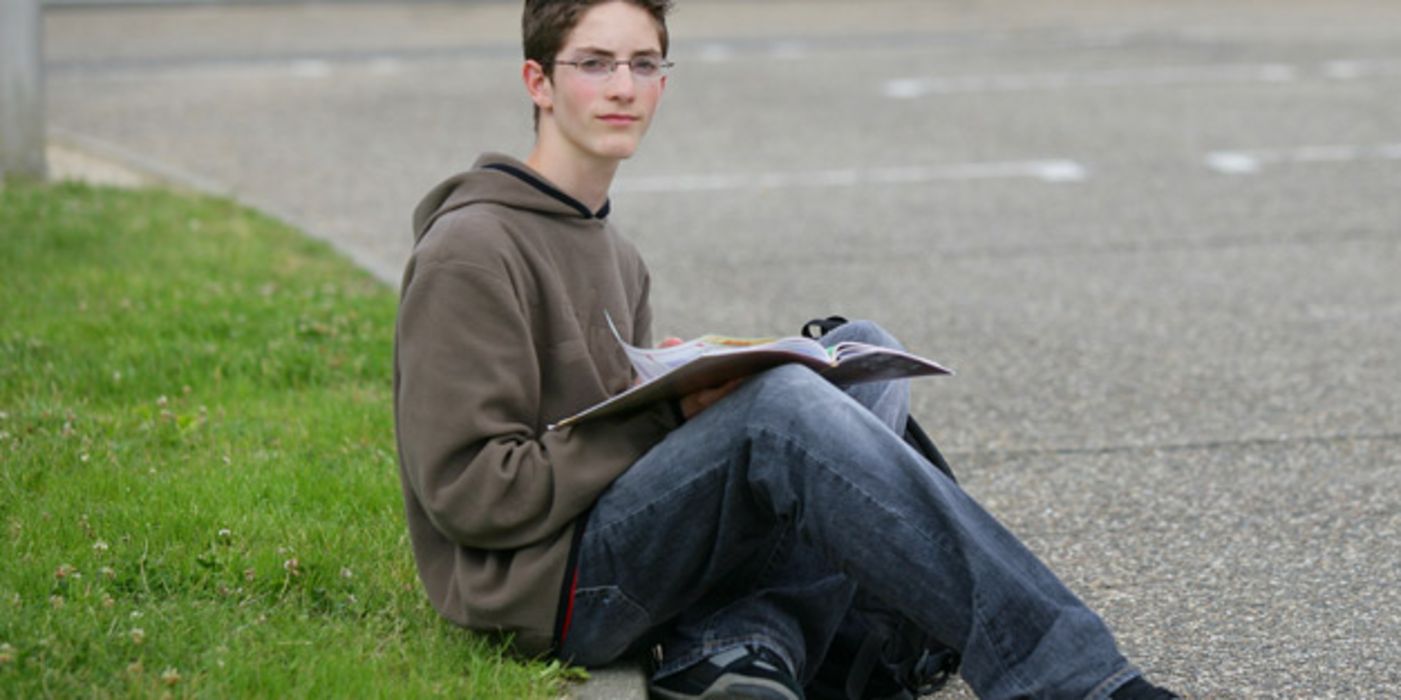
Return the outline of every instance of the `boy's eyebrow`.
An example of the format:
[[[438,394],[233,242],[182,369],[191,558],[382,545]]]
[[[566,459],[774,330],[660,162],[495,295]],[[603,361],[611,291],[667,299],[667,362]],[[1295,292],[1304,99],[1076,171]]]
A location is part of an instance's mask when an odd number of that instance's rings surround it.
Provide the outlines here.
[[[618,54],[610,50],[596,47],[583,46],[576,49],[578,53],[610,57],[614,57]],[[631,56],[661,56],[661,51],[657,49],[645,49],[633,52]]]

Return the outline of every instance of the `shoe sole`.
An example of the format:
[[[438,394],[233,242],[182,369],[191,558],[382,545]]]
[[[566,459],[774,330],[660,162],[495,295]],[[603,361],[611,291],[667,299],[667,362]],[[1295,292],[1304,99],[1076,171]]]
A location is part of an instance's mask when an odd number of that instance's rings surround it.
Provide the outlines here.
[[[700,695],[680,694],[657,687],[651,688],[651,697],[656,700],[801,700],[801,698],[781,683],[751,676],[735,674],[726,674],[719,677]]]

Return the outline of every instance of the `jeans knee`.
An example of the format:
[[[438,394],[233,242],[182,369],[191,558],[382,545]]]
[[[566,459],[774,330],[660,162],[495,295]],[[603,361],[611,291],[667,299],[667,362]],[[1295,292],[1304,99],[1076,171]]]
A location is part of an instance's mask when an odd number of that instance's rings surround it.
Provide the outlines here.
[[[832,344],[838,342],[857,342],[903,350],[903,346],[900,341],[878,324],[868,320],[855,320],[842,325],[832,331],[823,339],[825,343]]]
[[[837,389],[813,370],[803,365],[794,363],[772,368],[748,380],[745,388],[754,391],[753,406],[762,414],[785,413],[791,410],[800,411],[823,402],[834,392],[841,393]]]
[[[851,403],[850,398],[841,390],[817,373],[802,365],[792,364],[773,368],[750,380],[754,392],[748,416],[748,427],[752,429],[776,429],[785,433],[802,433],[816,440],[816,434],[833,431],[832,421],[845,414],[841,408]]]
[[[788,392],[803,392],[810,391],[812,387],[827,383],[815,372],[802,364],[792,363],[775,367],[765,371],[750,379],[748,383],[758,386],[766,393],[771,393],[775,391]]]

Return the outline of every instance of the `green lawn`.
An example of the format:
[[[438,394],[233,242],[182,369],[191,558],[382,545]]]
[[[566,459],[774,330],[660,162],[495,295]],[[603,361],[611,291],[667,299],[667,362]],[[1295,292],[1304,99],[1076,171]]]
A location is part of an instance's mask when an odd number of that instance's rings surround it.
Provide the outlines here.
[[[391,696],[554,697],[570,672],[555,665],[504,660],[501,648],[439,621],[419,588],[403,523],[392,430],[390,378],[395,294],[320,245],[270,219],[222,200],[152,190],[122,191],[74,185],[0,187],[0,628],[0,697],[202,696],[207,697]]]

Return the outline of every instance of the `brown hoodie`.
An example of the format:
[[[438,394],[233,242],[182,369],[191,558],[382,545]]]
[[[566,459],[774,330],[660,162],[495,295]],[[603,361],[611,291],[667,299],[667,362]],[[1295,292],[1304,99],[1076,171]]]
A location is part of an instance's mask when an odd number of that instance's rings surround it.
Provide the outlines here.
[[[605,311],[634,344],[650,343],[649,275],[635,248],[616,234],[606,220],[564,194],[515,159],[491,154],[431,191],[414,213],[416,244],[403,278],[395,347],[395,419],[407,521],[420,576],[435,608],[448,620],[477,630],[514,633],[517,650],[530,654],[546,651],[552,644],[579,517],[592,505],[601,491],[676,425],[669,406],[551,432],[545,426],[630,386],[632,374],[625,356],[609,333]]]

